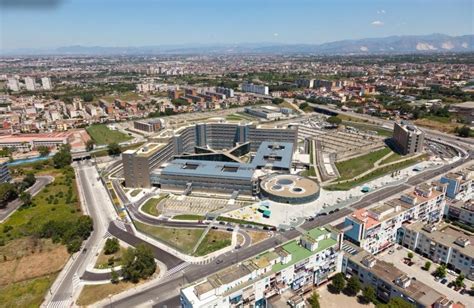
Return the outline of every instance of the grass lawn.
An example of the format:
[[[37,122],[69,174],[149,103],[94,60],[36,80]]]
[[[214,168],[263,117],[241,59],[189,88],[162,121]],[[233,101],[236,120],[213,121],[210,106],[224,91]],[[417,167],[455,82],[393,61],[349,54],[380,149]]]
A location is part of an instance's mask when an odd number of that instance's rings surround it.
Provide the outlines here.
[[[336,166],[340,174],[340,178],[337,180],[345,180],[350,179],[368,170],[374,166],[374,163],[392,151],[387,147],[380,150],[376,151],[341,162],[336,162]]]
[[[110,95],[101,97],[101,99],[103,99],[110,103],[113,103],[115,99],[119,99],[123,101],[130,101],[139,100],[142,98],[141,97],[138,93],[132,92],[124,92],[117,95]]]
[[[423,160],[425,156],[420,156],[401,162],[388,166],[379,168],[368,174],[356,180],[345,183],[341,183],[328,186],[323,189],[330,190],[348,190],[354,187],[370,181],[382,176],[415,164]]]
[[[115,130],[111,130],[104,124],[95,124],[97,125],[92,125],[86,128],[87,132],[96,143],[96,144],[100,145],[114,143],[118,143],[126,141],[132,139],[131,137],[119,131]]]
[[[405,156],[404,156],[394,152],[393,151],[392,155],[385,159],[381,161],[380,165],[385,164],[391,163],[393,162],[407,158],[409,157]]]
[[[205,218],[205,216],[201,215],[187,214],[183,214],[181,215],[177,215],[173,217],[173,219],[180,220],[204,220]]]
[[[98,285],[88,285],[84,286],[76,302],[77,305],[82,306],[87,306],[91,305],[96,302],[97,302],[106,298],[110,295],[114,295],[122,292],[128,289],[135,287],[137,285],[130,282],[125,282],[121,281],[120,283],[114,284],[111,283]]]
[[[37,172],[37,174],[49,174],[55,177],[55,180],[49,184],[32,199],[32,206],[25,208],[20,208],[9,217],[4,223],[0,224],[0,240],[4,240],[5,243],[11,240],[31,235],[40,229],[42,225],[50,220],[73,221],[81,214],[75,181],[72,177],[75,176],[73,172],[69,170],[46,169]],[[69,191],[72,195],[71,202],[67,202],[67,195]],[[5,226],[13,227],[10,231],[5,232]]]
[[[220,221],[222,221],[234,223],[239,224],[247,224],[251,225],[272,227],[271,225],[264,224],[256,222],[244,220],[227,217],[220,216],[215,220]]]
[[[134,197],[138,195],[141,191],[140,189],[137,189],[133,190],[130,194],[132,197]]]
[[[56,274],[52,274],[21,282],[9,284],[0,288],[0,307],[39,307],[43,301],[45,295],[49,287],[54,281],[56,277]]]
[[[142,142],[140,143],[138,143],[130,145],[124,146],[120,146],[122,152],[123,152],[130,149],[135,149],[143,145],[144,143]],[[107,149],[103,149],[98,151],[93,152],[93,156],[95,157],[99,157],[108,156],[108,151]]]
[[[97,259],[96,263],[94,267],[97,268],[101,269],[118,266],[121,265],[121,258],[127,248],[120,246],[120,248],[116,253],[108,255],[105,254],[103,249]],[[109,264],[108,260],[113,257],[114,261],[112,265],[109,265]]]
[[[231,121],[240,121],[245,119],[235,114],[231,114],[226,116],[226,120]]]
[[[414,124],[425,127],[448,133],[453,133],[455,129],[460,124],[450,122],[449,118],[443,118],[431,116],[426,118],[418,119],[414,121]]]
[[[195,253],[196,256],[203,256],[231,245],[232,237],[232,233],[223,231],[215,230],[210,230],[206,235],[203,240],[200,244]]]
[[[172,228],[153,226],[135,221],[135,225],[137,229],[143,233],[147,234],[175,248],[186,254],[190,254],[204,231],[204,229],[194,228]]]
[[[158,211],[157,206],[162,200],[168,197],[168,195],[164,195],[157,198],[152,198],[147,201],[141,208],[144,212],[153,216],[159,216],[161,213]]]

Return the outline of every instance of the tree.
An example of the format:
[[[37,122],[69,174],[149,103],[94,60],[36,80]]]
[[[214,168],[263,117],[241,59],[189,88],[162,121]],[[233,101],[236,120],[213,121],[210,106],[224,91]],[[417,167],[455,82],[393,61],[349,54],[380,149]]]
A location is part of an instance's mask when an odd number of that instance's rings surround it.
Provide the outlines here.
[[[446,276],[447,272],[446,267],[445,265],[442,265],[438,266],[434,273],[435,276],[441,278],[447,277]]]
[[[82,244],[82,240],[78,238],[74,238],[74,239],[68,242],[67,245],[67,249],[70,254],[71,252],[71,254],[76,252],[79,251]]]
[[[6,207],[9,202],[13,200],[17,197],[17,192],[13,184],[6,182],[8,183],[4,183],[0,184],[0,208],[2,207]]]
[[[464,286],[464,282],[463,282],[465,278],[466,277],[462,274],[461,274],[455,279],[454,284],[457,288],[463,287]]]
[[[361,289],[361,284],[358,278],[359,277],[353,276],[348,280],[345,290],[345,291],[348,295],[353,296],[357,295]]]
[[[49,155],[50,154],[50,150],[49,147],[45,146],[39,146],[37,149],[40,154],[41,157],[45,157]]]
[[[137,283],[140,279],[144,279],[149,277],[155,272],[156,268],[156,264],[151,249],[144,243],[137,245],[136,249],[132,248],[128,248],[125,252],[122,258],[122,275],[124,280],[134,282],[132,283]]]
[[[119,276],[117,272],[112,268],[111,273],[111,283],[113,284],[117,284],[119,281]]]
[[[108,145],[108,150],[107,150],[109,155],[113,156],[115,155],[119,155],[121,153],[121,149],[119,145],[116,143],[112,143]]]
[[[332,117],[329,117],[326,121],[330,124],[337,127],[338,126],[342,123],[342,121],[339,117],[335,116],[330,116]]]
[[[460,137],[465,137],[465,138],[469,137],[471,128],[470,130],[469,126],[465,125],[460,128],[456,128],[457,132]]]
[[[93,94],[89,93],[85,93],[82,95],[82,99],[85,101],[83,102],[92,102],[94,98]]]
[[[364,288],[362,292],[362,297],[366,303],[371,303],[369,302],[376,303],[377,299],[376,293],[375,289],[371,286],[368,286]]]
[[[330,287],[334,293],[340,293],[344,288],[346,283],[344,277],[342,273],[337,273],[332,279],[330,286]]]
[[[272,104],[278,105],[284,102],[284,99],[280,98],[273,98],[272,100]]]
[[[20,191],[21,191],[28,188],[32,186],[36,183],[36,178],[34,174],[30,172],[31,173],[26,174],[26,175],[23,179],[21,184]]]
[[[108,238],[106,241],[104,248],[104,253],[107,255],[109,255],[117,252],[120,248],[119,242],[117,238]]]
[[[53,161],[54,167],[58,169],[63,168],[70,165],[72,161],[72,157],[70,151],[70,146],[66,145],[62,145],[59,150],[53,157]]]
[[[23,206],[29,206],[31,203],[31,194],[27,192],[21,192],[20,196],[19,197],[21,201],[23,204]]]
[[[304,102],[300,104],[299,107],[300,109],[304,111],[305,109],[306,111],[306,109],[309,105],[308,103]]]
[[[320,308],[319,297],[319,295],[315,290],[308,299],[308,301],[311,306],[311,308]]]
[[[408,252],[407,257],[411,260],[414,256],[415,255],[411,252]]]
[[[431,262],[430,261],[426,261],[424,267],[425,270],[428,271],[429,271],[429,270],[431,266]]]
[[[92,139],[88,139],[90,140],[87,140],[86,145],[86,151],[90,151],[93,150],[95,143]]]
[[[377,305],[377,308],[415,308],[415,305],[412,304],[399,297],[394,297],[390,299],[390,300],[387,304],[383,304]]]

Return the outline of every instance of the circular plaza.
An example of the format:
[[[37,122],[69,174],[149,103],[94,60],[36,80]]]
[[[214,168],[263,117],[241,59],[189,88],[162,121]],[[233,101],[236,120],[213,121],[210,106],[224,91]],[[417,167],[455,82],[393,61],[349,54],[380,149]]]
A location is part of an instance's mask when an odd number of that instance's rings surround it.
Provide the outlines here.
[[[310,202],[315,200],[319,197],[320,191],[319,185],[314,181],[308,178],[299,175],[281,174],[275,174],[264,178],[260,184],[260,189],[262,196],[267,198],[275,202],[291,204],[301,204]]]

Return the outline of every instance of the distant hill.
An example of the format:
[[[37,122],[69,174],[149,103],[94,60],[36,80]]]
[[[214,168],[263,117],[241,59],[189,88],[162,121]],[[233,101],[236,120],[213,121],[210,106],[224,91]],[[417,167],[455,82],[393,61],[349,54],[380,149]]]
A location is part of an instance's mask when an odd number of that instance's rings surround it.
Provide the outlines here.
[[[441,34],[431,34],[429,35],[395,36],[380,38],[372,38],[353,40],[345,40],[319,44],[289,44],[265,43],[219,44],[184,45],[173,45],[130,47],[71,46],[54,49],[27,49],[3,50],[2,55],[46,55],[51,54],[74,55],[141,55],[164,54],[246,54],[250,53],[261,54],[319,54],[323,55],[336,54],[394,54],[417,53],[452,52],[474,52],[474,35],[452,36]]]

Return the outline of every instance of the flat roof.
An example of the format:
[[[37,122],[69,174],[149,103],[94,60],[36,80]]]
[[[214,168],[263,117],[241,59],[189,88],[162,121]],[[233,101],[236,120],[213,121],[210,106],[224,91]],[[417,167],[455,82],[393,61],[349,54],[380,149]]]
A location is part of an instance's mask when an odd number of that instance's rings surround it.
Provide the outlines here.
[[[248,164],[244,164],[232,162],[203,161],[180,159],[174,159],[165,166],[161,172],[161,174],[168,175],[180,175],[197,176],[221,178],[229,178],[249,180],[253,177],[255,169],[254,167]]]
[[[287,169],[291,169],[291,165],[293,156],[293,144],[288,142],[273,142],[265,141],[260,144],[254,157],[251,164],[257,167],[263,167],[269,164],[275,167],[280,168]]]
[[[134,154],[138,156],[141,156],[146,157],[153,153],[167,144],[164,143],[160,143],[152,142],[146,144],[142,146],[137,149],[128,150],[123,153],[128,154]]]

